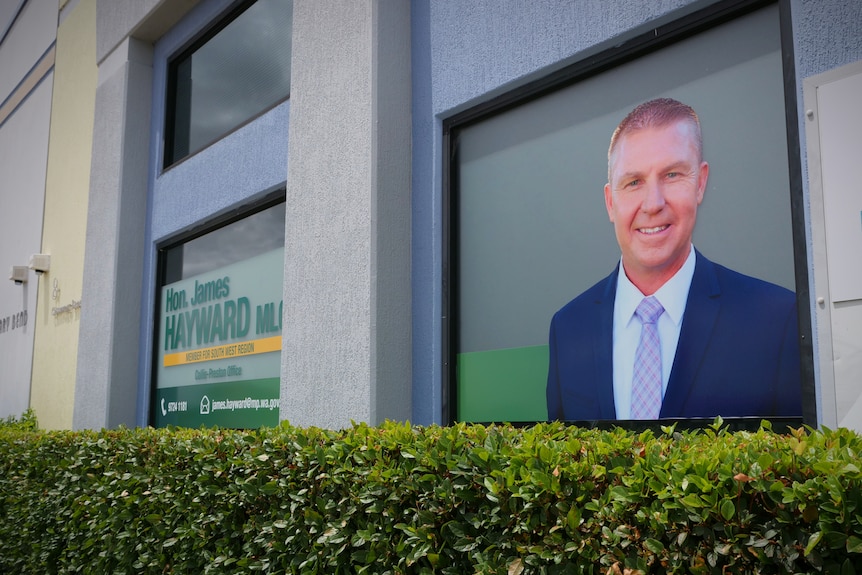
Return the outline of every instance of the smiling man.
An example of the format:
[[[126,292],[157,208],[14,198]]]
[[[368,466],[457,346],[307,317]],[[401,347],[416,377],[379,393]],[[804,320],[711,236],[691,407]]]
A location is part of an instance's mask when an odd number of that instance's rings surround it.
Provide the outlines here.
[[[565,420],[646,419],[689,417],[800,416],[802,411],[796,297],[790,290],[735,272],[708,260],[691,244],[698,208],[704,198],[710,167],[704,160],[699,119],[692,108],[673,99],[661,98],[637,106],[619,125],[612,136],[608,154],[608,182],[604,188],[605,205],[623,256],[611,274],[560,309],[551,321],[549,341],[550,355],[547,390],[548,418]]]

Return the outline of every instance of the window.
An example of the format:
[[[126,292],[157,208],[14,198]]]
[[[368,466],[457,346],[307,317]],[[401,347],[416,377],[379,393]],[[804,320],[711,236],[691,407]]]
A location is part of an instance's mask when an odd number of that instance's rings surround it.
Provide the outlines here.
[[[165,132],[164,166],[167,167],[196,152],[286,99],[290,90],[292,19],[292,2],[288,0],[259,0],[255,2],[244,2],[188,48],[177,55],[168,65],[168,101]]]
[[[789,165],[788,132],[795,124],[795,104],[785,109],[785,82],[779,6],[773,4],[757,9],[745,8],[731,19],[695,13],[662,30],[666,38],[652,32],[538,83],[449,119],[443,126],[449,152],[448,247],[444,286],[451,286],[444,338],[451,420],[528,422],[547,419],[546,387],[549,363],[549,325],[554,312],[611,272],[621,259],[602,191],[607,179],[607,149],[613,129],[635,105],[654,98],[672,97],[694,107],[703,125],[705,158],[710,162],[709,184],[698,215],[694,244],[705,256],[741,272],[798,292],[806,301],[807,270],[795,269],[795,257],[806,248],[794,243],[794,231],[801,232],[801,214],[792,212],[792,198],[801,198],[801,183],[790,178],[799,169]],[[798,306],[800,317],[807,314],[807,306]]]
[[[202,235],[159,249],[160,286],[157,296],[156,348],[154,353],[155,393],[152,419],[155,426],[176,425],[196,427],[201,425],[246,428],[277,425],[279,412],[285,208],[282,191],[278,202]]]

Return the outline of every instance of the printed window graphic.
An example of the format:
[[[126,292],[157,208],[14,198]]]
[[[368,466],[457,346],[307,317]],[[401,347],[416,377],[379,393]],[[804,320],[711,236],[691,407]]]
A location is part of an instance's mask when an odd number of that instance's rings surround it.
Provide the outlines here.
[[[575,298],[617,270],[642,242],[654,256],[664,236],[680,239],[672,254],[683,256],[693,244],[699,264],[691,289],[703,294],[701,271],[715,264],[778,287],[766,298],[732,298],[741,304],[711,318],[718,339],[707,341],[693,323],[706,315],[690,315],[678,332],[681,353],[667,355],[662,394],[679,405],[664,405],[661,417],[802,417],[800,356],[797,325],[796,282],[782,43],[778,5],[753,10],[609,69],[513,105],[509,100],[497,110],[467,111],[444,126],[450,147],[451,277],[449,348],[451,420],[476,422],[591,421],[634,419],[630,404],[615,392],[613,350],[620,332],[613,321],[613,304],[598,310],[607,293],[595,287],[587,296],[591,302],[552,325],[553,316]],[[650,224],[626,226],[625,217],[637,222],[620,194],[604,192],[609,180],[609,144],[615,128],[638,104],[668,97],[691,106],[699,117],[703,137],[702,158],[709,166],[697,178],[705,189],[687,218],[650,220]],[[744,380],[730,375],[718,385],[681,397],[679,386],[705,380],[697,369],[739,375],[746,365],[758,370],[747,375],[767,389],[748,405],[740,406],[732,396]],[[705,345],[730,350],[745,342],[745,355],[726,354],[717,359],[692,348]],[[719,273],[726,295],[738,287],[748,294],[764,284],[750,282],[727,283],[731,275]],[[752,316],[733,323],[746,328],[729,329],[730,313]],[[631,163],[627,172],[640,173],[645,164]],[[638,335],[628,345],[633,361]],[[778,370],[774,377],[758,358]],[[666,174],[683,176],[679,165]],[[634,182],[650,181],[651,173]]]
[[[156,426],[173,425],[196,427],[201,425],[246,428],[278,425],[282,318],[284,207],[282,203],[164,252],[162,259],[166,281],[159,293],[158,334],[155,356],[156,390],[154,416]]]

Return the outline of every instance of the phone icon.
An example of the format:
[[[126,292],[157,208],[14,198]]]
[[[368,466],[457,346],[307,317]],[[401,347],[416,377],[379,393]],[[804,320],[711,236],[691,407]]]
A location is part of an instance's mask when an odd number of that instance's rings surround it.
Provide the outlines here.
[[[165,400],[163,397],[161,400],[161,407],[162,415],[165,416],[167,415],[167,411],[165,407]]]

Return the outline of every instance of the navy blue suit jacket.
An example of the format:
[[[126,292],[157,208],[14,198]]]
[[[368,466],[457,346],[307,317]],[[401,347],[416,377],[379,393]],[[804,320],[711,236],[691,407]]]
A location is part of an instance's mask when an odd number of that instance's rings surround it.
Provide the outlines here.
[[[800,358],[795,294],[789,290],[739,273],[712,262],[696,251],[696,263],[674,361],[660,414],[660,418],[768,416],[793,417],[802,415]],[[549,419],[572,420],[616,419],[613,388],[612,359],[613,315],[618,269],[618,265],[613,273],[570,302],[556,313],[551,322],[549,340],[550,359],[547,388]]]

